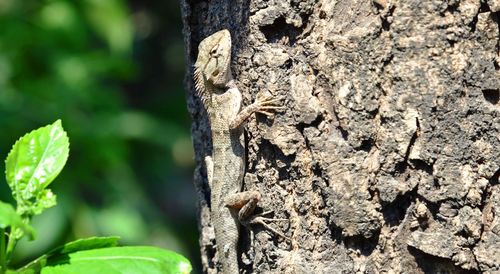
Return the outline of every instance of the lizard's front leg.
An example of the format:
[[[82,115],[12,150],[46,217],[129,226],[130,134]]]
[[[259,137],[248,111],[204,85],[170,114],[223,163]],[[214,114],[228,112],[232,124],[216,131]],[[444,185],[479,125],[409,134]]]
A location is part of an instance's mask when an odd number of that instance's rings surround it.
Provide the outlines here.
[[[288,240],[290,239],[282,233],[273,228],[266,222],[279,221],[289,221],[286,219],[275,219],[263,217],[265,215],[271,213],[271,211],[255,215],[253,213],[258,202],[261,198],[261,194],[257,191],[247,191],[238,193],[228,195],[225,200],[225,205],[231,209],[238,211],[238,219],[241,224],[245,226],[249,224],[262,224],[265,228],[282,237]]]
[[[254,113],[261,113],[267,116],[271,116],[273,111],[277,111],[284,110],[284,107],[279,106],[276,104],[280,101],[272,96],[265,96],[263,97],[257,97],[255,102],[241,110],[233,120],[231,121],[230,126],[231,129],[235,129],[239,127]]]
[[[213,174],[214,164],[211,156],[205,156],[204,161],[205,159],[205,164],[207,176],[208,182],[210,187],[212,187],[212,182]]]

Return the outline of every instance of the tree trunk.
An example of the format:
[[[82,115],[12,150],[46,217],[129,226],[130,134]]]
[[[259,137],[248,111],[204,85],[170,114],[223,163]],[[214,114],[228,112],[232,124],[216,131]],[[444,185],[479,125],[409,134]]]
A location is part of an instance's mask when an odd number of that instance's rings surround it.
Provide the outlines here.
[[[499,20],[500,0],[435,1],[359,0],[273,0],[230,0],[194,1],[182,0],[182,4],[188,69],[187,85],[189,109],[193,118],[192,132],[198,167],[194,178],[199,193],[202,270],[215,274],[218,264],[213,230],[210,225],[210,201],[203,159],[211,150],[207,116],[194,92],[191,67],[196,59],[198,43],[207,36],[223,28],[230,29],[233,41],[232,71],[247,105],[253,101],[259,92],[270,92],[282,101],[287,109],[271,118],[253,116],[246,127],[247,161],[245,189],[258,190],[264,195],[259,205],[261,211],[273,210],[275,218],[287,218],[289,222],[275,222],[270,225],[287,235],[292,241],[287,241],[259,225],[242,228],[239,245],[240,270],[245,273],[491,273],[500,270],[500,167]]]

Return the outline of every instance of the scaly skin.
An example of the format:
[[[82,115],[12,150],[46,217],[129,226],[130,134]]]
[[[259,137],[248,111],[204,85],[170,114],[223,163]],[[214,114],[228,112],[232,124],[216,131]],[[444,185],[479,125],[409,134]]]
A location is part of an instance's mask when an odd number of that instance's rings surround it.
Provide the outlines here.
[[[211,219],[215,230],[216,244],[219,261],[223,264],[221,273],[228,274],[239,274],[237,245],[239,234],[239,221],[253,211],[260,196],[259,192],[241,192],[243,185],[243,178],[245,170],[245,150],[242,125],[253,113],[258,112],[268,114],[272,111],[280,108],[275,105],[275,100],[264,98],[241,110],[242,97],[232,77],[230,68],[231,52],[231,39],[229,31],[221,30],[204,39],[200,44],[194,75],[197,92],[203,103],[209,116],[212,138],[212,156],[207,156],[206,161],[207,172],[211,191]],[[259,218],[256,222],[266,225]]]

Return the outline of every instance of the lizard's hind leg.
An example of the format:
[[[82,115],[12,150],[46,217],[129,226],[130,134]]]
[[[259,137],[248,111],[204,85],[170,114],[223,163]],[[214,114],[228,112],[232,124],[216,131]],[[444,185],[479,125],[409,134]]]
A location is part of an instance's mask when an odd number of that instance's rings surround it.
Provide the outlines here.
[[[234,209],[238,211],[238,218],[240,223],[244,224],[248,223],[246,221],[253,213],[258,202],[261,198],[261,194],[257,191],[244,191],[246,192],[241,192],[226,196],[225,203],[227,207]]]
[[[225,200],[226,206],[233,209],[238,210],[238,216],[239,222],[243,225],[247,226],[253,224],[259,224],[265,227],[265,228],[289,241],[291,239],[289,238],[269,225],[268,222],[281,221],[289,221],[286,219],[276,219],[264,217],[266,215],[267,215],[273,212],[269,211],[258,214],[253,214],[253,213],[258,202],[261,198],[261,194],[257,191],[246,191],[229,195]]]

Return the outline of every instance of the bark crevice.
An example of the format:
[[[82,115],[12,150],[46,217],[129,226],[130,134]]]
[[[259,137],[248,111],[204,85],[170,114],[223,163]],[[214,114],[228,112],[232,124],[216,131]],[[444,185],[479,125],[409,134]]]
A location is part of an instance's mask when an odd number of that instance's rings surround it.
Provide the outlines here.
[[[500,139],[499,19],[500,4],[497,0],[435,1],[405,0],[342,1],[320,0],[232,1],[215,0],[204,2],[183,2],[188,65],[193,62],[195,49],[202,38],[222,28],[229,28],[233,36],[233,73],[247,105],[260,93],[271,93],[282,102],[286,110],[269,119],[260,116],[248,124],[248,172],[245,187],[259,190],[264,195],[260,210],[273,210],[276,216],[290,218],[289,222],[277,227],[293,239],[291,244],[284,243],[260,228],[250,228],[255,237],[242,237],[240,244],[241,265],[249,273],[275,273],[396,272],[421,273],[441,271],[451,273],[482,273],[500,271],[500,217],[493,212],[500,212]],[[193,96],[191,79],[189,74],[187,80],[189,109],[193,116],[193,137],[197,163],[202,166],[204,153],[208,151],[206,123],[199,103]],[[200,195],[200,223],[203,270],[215,274],[213,233],[210,229],[208,196]],[[205,191],[206,177],[198,175],[195,180],[201,194]]]

